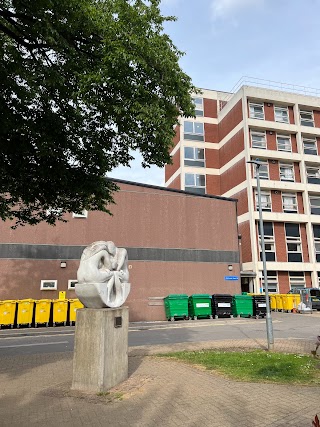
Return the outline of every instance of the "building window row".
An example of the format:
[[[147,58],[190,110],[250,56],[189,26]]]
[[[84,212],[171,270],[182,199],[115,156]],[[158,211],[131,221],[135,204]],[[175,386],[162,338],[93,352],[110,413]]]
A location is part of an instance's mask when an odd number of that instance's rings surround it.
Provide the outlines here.
[[[184,165],[186,166],[199,167],[205,167],[205,160],[204,149],[202,149],[195,147],[185,147],[184,150]]]
[[[299,293],[300,289],[305,289],[306,285],[305,273],[303,272],[289,271],[288,273],[289,283],[290,289],[292,293]],[[279,293],[278,276],[278,271],[267,271],[268,291],[271,293]],[[261,286],[261,292],[265,292],[265,285],[264,276],[262,273]],[[320,282],[319,271],[318,273],[318,279]]]
[[[298,211],[297,196],[295,193],[282,193],[282,208],[283,212],[288,213],[297,213]],[[266,191],[262,191],[261,194],[261,208],[263,211],[267,211],[271,212],[272,210],[272,206],[271,193]],[[259,210],[258,196],[256,191],[256,209]]]
[[[255,119],[261,120],[265,120],[264,103],[249,102],[249,117]],[[274,105],[274,121],[277,122],[290,124],[288,106],[280,106]],[[312,110],[300,110],[300,123],[302,126],[313,127],[315,126],[314,119],[314,115]]]
[[[200,194],[205,194],[206,192],[206,182],[205,175],[197,174],[186,173],[185,176],[185,191],[189,191],[194,192]]]

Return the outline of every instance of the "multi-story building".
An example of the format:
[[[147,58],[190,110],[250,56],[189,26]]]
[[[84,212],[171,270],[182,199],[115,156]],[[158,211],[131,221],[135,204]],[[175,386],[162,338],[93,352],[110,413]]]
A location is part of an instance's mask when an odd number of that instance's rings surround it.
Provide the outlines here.
[[[196,108],[196,119],[181,118],[177,127],[172,152],[173,165],[166,165],[165,174],[166,186],[204,194],[212,194],[238,199],[238,210],[239,242],[241,246],[242,262],[241,282],[243,291],[264,291],[264,284],[258,221],[256,166],[247,162],[259,158],[262,164],[260,168],[261,200],[263,215],[266,258],[269,291],[284,293],[302,287],[319,287],[320,273],[320,155],[320,97],[316,96],[243,84],[233,93],[204,90],[194,97]]]

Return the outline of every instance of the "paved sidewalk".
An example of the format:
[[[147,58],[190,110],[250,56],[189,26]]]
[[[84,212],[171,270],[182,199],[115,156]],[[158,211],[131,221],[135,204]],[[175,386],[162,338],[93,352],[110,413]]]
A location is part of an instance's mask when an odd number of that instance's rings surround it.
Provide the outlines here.
[[[229,380],[219,375],[177,362],[151,356],[156,353],[182,349],[220,348],[227,349],[265,348],[265,341],[259,340],[228,341],[178,344],[168,346],[138,347],[130,349],[129,365],[130,375],[129,379],[106,395],[88,395],[70,391],[72,376],[72,353],[60,353],[10,357],[2,357],[0,367],[0,427],[31,426],[72,426],[151,427],[156,426],[167,427],[234,426],[241,427],[310,426],[315,414],[320,412],[319,388],[315,387],[246,383]],[[276,340],[275,350],[283,352],[310,353],[315,347],[313,342],[300,340]]]

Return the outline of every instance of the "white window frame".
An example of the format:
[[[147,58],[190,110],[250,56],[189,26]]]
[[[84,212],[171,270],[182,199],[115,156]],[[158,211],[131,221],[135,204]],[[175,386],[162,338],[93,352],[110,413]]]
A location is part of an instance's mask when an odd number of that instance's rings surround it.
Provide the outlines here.
[[[312,209],[319,209],[319,212],[320,210],[320,195],[313,195],[309,194],[309,198],[310,212],[312,215],[320,215],[320,212],[318,213],[314,213],[313,214]],[[313,205],[313,201],[315,200],[319,201],[319,205]]]
[[[303,148],[304,154],[311,155],[318,155],[317,142],[316,138],[310,138],[302,137]],[[311,153],[305,153],[305,143],[312,144],[310,143],[314,144],[314,153],[310,154]]]
[[[203,148],[186,146],[184,148],[184,166],[189,167],[205,167],[205,149]],[[186,157],[185,152],[185,150],[186,148],[194,150],[193,151],[193,158],[190,158]],[[199,159],[195,158],[195,151],[198,150],[202,150],[203,152],[203,159]],[[185,162],[186,160],[192,162],[202,162],[203,160],[203,165],[186,165]]]
[[[282,208],[283,212],[292,212],[296,213],[298,212],[298,208],[297,195],[296,193],[282,193]],[[287,208],[285,204],[284,198],[290,199],[289,198],[293,199],[293,203],[291,205],[287,205]]]
[[[304,110],[300,110],[300,125],[303,126],[314,127],[314,116],[313,111]],[[302,119],[301,114],[305,114],[310,116],[310,118],[303,118]],[[311,125],[301,123],[303,122],[307,123],[311,123]]]
[[[203,98],[194,96],[196,97],[192,97],[194,105],[195,105],[195,113],[197,117],[203,117],[204,115],[204,102]],[[201,103],[196,103],[196,100],[201,100]]]
[[[296,254],[301,254],[301,262],[303,262],[303,255],[302,250],[301,237],[287,236],[286,234],[286,246],[287,252],[288,258],[287,256],[288,261],[286,262],[298,262],[296,261],[289,261],[289,254],[293,253]],[[289,245],[292,244],[296,245],[297,249],[295,250],[289,250],[288,244]]]
[[[269,165],[268,161],[260,160],[258,161],[260,162],[259,175],[260,179],[269,179]],[[256,179],[257,175],[257,170],[256,166],[253,165],[254,178]],[[266,170],[261,169],[261,167],[266,168]]]
[[[268,261],[267,259],[267,262],[276,262],[277,257],[275,243],[274,229],[274,225],[272,222],[272,227],[273,233],[272,235],[268,235],[264,234],[264,239],[265,251],[266,255],[268,253],[273,253],[274,255],[274,261]],[[261,252],[262,254],[262,246],[261,242],[260,227],[258,223],[258,235],[259,251],[259,255],[262,262]],[[270,244],[270,248],[265,247]]]
[[[68,281],[68,290],[74,290],[75,288],[75,284],[79,283],[78,282],[76,279],[71,279],[69,280]]]
[[[251,139],[251,146],[252,148],[265,149],[267,148],[266,134],[265,130],[264,132],[253,130],[250,131]],[[255,137],[263,138],[263,141],[259,142],[254,140],[254,136]]]
[[[271,192],[269,191],[261,191],[261,205],[262,211],[271,211],[272,209],[272,205]],[[256,210],[259,210],[258,196],[257,189],[255,192]]]
[[[289,114],[288,107],[278,106],[274,106],[274,119],[276,122],[285,123],[289,123]],[[284,111],[286,114],[286,118],[287,119],[283,120],[283,115]],[[277,114],[278,112],[278,116]],[[280,116],[279,114],[280,112]]]
[[[277,150],[280,151],[291,152],[292,150],[291,136],[289,135],[285,135],[277,134],[276,138],[277,140]],[[279,143],[278,137],[279,138],[285,139],[289,142],[288,143],[287,145],[289,149],[286,149],[286,144],[285,144],[282,146],[281,147],[282,143]]]
[[[184,122],[184,129],[183,127],[184,135],[184,139],[188,140],[188,135],[189,136],[194,136],[197,138],[189,138],[191,140],[200,141],[200,142],[204,141],[204,123],[196,121],[193,121],[187,120],[185,121]],[[191,123],[193,128],[193,131],[191,132],[185,130],[185,124],[187,123]],[[196,132],[196,125],[202,125],[202,132]]]
[[[85,210],[82,210],[81,214],[75,213],[73,211],[72,216],[74,218],[87,218],[88,216],[88,211],[84,209]]]
[[[280,181],[284,181],[295,182],[295,177],[294,164],[290,163],[279,163],[279,173]],[[292,170],[292,179],[290,178],[291,179],[286,178],[286,174],[283,173],[283,171],[281,171],[281,167],[283,170],[284,168]]]
[[[264,103],[259,103],[249,102],[249,117],[252,118],[260,120],[265,120],[264,105]],[[261,112],[257,114],[256,113],[254,109],[256,107],[262,108],[262,114]]]
[[[186,173],[185,174],[185,187],[194,188],[202,188],[206,189],[206,175],[204,174]],[[188,175],[193,176],[194,180],[194,185],[186,184],[186,175]],[[200,185],[197,185],[197,176],[204,176],[204,186]]]
[[[278,275],[276,271],[267,271],[268,291],[270,293],[277,293],[279,292],[278,279]],[[265,289],[264,276],[262,272],[261,286],[263,294],[265,291]]]
[[[51,280],[47,279],[45,280],[41,280],[40,286],[40,290],[50,291],[51,290],[57,290],[57,280]],[[47,287],[46,288],[45,283],[49,283],[47,282],[54,283],[54,287]]]
[[[290,276],[290,271],[289,273],[289,282],[290,290],[294,289],[292,288],[298,289],[302,289],[306,287],[306,283],[305,276],[304,272],[300,272],[303,273],[303,277],[295,276]],[[296,286],[291,286],[294,284],[296,284]]]
[[[307,178],[313,178],[320,179],[320,167],[316,166],[306,166],[307,180],[309,179]]]

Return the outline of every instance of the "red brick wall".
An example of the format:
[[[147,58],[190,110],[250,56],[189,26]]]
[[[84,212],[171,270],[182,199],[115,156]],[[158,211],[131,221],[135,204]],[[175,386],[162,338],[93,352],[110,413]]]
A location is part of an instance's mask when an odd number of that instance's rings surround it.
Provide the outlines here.
[[[269,179],[272,180],[278,181],[280,180],[279,171],[279,165],[277,160],[274,160],[270,161],[270,160],[268,161],[269,167]]]
[[[177,125],[175,129],[175,135],[173,139],[173,146],[172,148],[177,145],[180,140],[180,125]]]
[[[304,210],[303,201],[302,193],[297,193],[298,210],[299,215],[300,214],[304,214]]]
[[[226,115],[221,121],[218,126],[219,130],[219,139],[220,141],[236,126],[243,120],[242,104],[242,100],[239,100],[235,105]]]
[[[277,262],[287,262],[287,256],[286,241],[285,234],[284,223],[282,223],[274,222],[273,227],[274,225],[274,233],[276,249],[276,258]]]
[[[204,107],[204,116],[206,117],[213,118],[217,118],[217,100],[209,99],[205,98],[203,99]]]
[[[301,182],[300,172],[299,163],[295,162],[294,164],[294,168],[295,182]]]
[[[270,131],[267,131],[266,133],[267,145],[267,149],[272,150],[278,151],[277,150],[277,145],[276,134],[273,130],[271,136]]]
[[[278,274],[279,292],[280,293],[287,293],[290,289],[288,272],[284,271],[279,271]]]
[[[219,158],[219,150],[205,148],[205,152],[206,166],[208,168],[212,168],[219,169],[220,165]]]
[[[294,124],[294,117],[293,106],[288,106],[289,118],[289,120],[290,124]]]
[[[297,143],[296,134],[291,134],[291,139],[292,151],[293,153],[297,153],[298,151],[297,147]]]
[[[174,189],[179,189],[180,191],[181,187],[181,176],[179,175],[166,187]]]
[[[230,140],[223,145],[219,151],[220,151],[220,167],[224,166],[227,163],[231,160],[237,155],[244,150],[244,132],[242,128],[241,130],[234,135]]]
[[[272,103],[265,102],[264,104],[265,120],[268,121],[274,121],[274,107]],[[269,103],[269,107],[268,105]]]
[[[312,287],[311,273],[309,272],[305,272],[306,287]]]
[[[318,137],[316,138],[317,142],[317,146],[318,156],[320,153],[320,138]]]
[[[272,207],[272,211],[275,212],[282,212],[282,197],[281,192],[276,190],[278,192],[276,193],[275,191],[271,191]]]
[[[241,244],[242,262],[244,263],[253,261],[252,260],[251,239],[250,234],[250,225],[249,221],[247,221],[240,224],[239,225],[239,234],[241,234]]]
[[[210,174],[206,175],[206,194],[213,195],[221,195],[220,184],[220,176],[216,175],[208,175]]]
[[[246,180],[246,166],[245,159],[242,159],[234,165],[221,175],[221,194],[223,194],[232,188]]]
[[[166,181],[179,169],[180,165],[180,150],[179,148],[172,158],[172,164],[169,164],[165,165],[165,181]]]
[[[303,258],[303,262],[309,262],[308,246],[307,242],[306,229],[306,225],[304,224],[300,224],[300,232],[302,247]]]
[[[219,143],[218,136],[218,125],[209,123],[204,123],[205,142]]]
[[[316,110],[313,111],[314,117],[315,127],[320,128],[320,111]]]
[[[237,210],[238,216],[239,216],[248,212],[248,200],[247,189],[245,189],[231,196],[234,198],[238,200]]]

